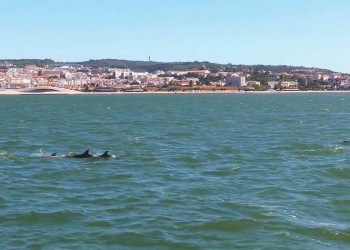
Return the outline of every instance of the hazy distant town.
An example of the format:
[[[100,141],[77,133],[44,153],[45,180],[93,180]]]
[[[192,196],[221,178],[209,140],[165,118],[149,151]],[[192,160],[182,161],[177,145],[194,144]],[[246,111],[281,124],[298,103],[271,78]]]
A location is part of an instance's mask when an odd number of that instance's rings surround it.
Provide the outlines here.
[[[160,91],[231,91],[235,90],[250,91],[287,91],[310,90],[320,91],[321,90],[346,90],[350,88],[350,78],[349,74],[334,72],[312,68],[295,68],[289,72],[276,72],[258,69],[253,67],[243,67],[238,68],[232,65],[226,65],[212,71],[203,64],[200,68],[181,71],[177,70],[158,70],[151,72],[146,72],[133,71],[127,68],[99,67],[90,67],[75,63],[65,63],[40,66],[30,64],[21,66],[17,66],[5,61],[0,63],[0,89],[22,89],[38,87],[54,87],[72,90],[91,92],[129,92]]]

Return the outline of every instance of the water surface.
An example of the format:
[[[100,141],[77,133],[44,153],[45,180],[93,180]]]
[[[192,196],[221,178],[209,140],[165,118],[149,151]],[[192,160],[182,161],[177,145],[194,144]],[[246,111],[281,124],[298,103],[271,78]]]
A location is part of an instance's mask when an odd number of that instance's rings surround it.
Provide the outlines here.
[[[350,137],[349,116],[350,99],[348,94],[195,94],[131,95],[106,96],[0,96],[0,225],[0,249],[282,249],[347,249],[350,244],[350,144],[343,143],[343,139]],[[59,155],[82,152],[87,148],[96,155],[108,150],[120,159],[100,159],[46,158],[41,156],[55,152]]]

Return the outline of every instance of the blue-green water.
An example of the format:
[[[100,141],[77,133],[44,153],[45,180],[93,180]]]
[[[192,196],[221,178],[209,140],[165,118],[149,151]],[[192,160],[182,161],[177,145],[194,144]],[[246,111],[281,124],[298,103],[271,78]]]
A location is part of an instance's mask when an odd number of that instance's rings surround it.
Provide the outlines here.
[[[82,96],[0,96],[0,249],[283,249],[348,249],[350,241],[350,144],[343,143],[343,139],[350,137],[350,96],[346,94],[210,94]],[[120,159],[103,159],[45,158],[40,155],[56,152],[60,155],[83,152],[87,147],[94,155],[108,150]]]

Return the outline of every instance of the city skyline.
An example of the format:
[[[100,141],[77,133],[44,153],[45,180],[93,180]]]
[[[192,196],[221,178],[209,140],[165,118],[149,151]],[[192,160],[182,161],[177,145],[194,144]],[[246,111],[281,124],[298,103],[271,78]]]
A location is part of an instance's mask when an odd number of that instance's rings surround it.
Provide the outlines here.
[[[16,3],[8,0],[0,0],[2,8],[2,20],[0,24],[0,59],[49,58],[58,61],[68,61],[73,62],[107,58],[147,61],[150,53],[152,61],[169,62],[182,61],[208,61],[216,63],[281,65],[288,65],[323,68],[350,74],[349,51],[347,47],[350,41],[350,35],[345,31],[349,22],[350,2],[339,0],[330,2],[325,0],[313,1],[298,0],[289,2],[272,0],[266,2],[261,0],[247,1],[229,1],[221,0],[213,2],[193,1],[178,1],[174,3],[153,0],[147,1],[75,0],[74,4],[66,0],[58,2],[37,1]]]

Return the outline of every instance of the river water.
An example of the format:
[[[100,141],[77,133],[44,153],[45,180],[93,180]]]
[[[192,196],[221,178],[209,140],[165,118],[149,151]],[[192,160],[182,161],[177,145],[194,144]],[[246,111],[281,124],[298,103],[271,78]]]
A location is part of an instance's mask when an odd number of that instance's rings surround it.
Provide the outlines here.
[[[349,94],[293,94],[146,94],[63,96],[36,95],[32,96],[0,96],[0,249],[282,249],[348,249],[350,242],[350,145],[342,141],[350,137]],[[117,158],[99,158],[79,159],[64,156],[68,154],[81,153],[88,149],[97,156],[107,150]],[[43,157],[55,152],[59,157]]]

